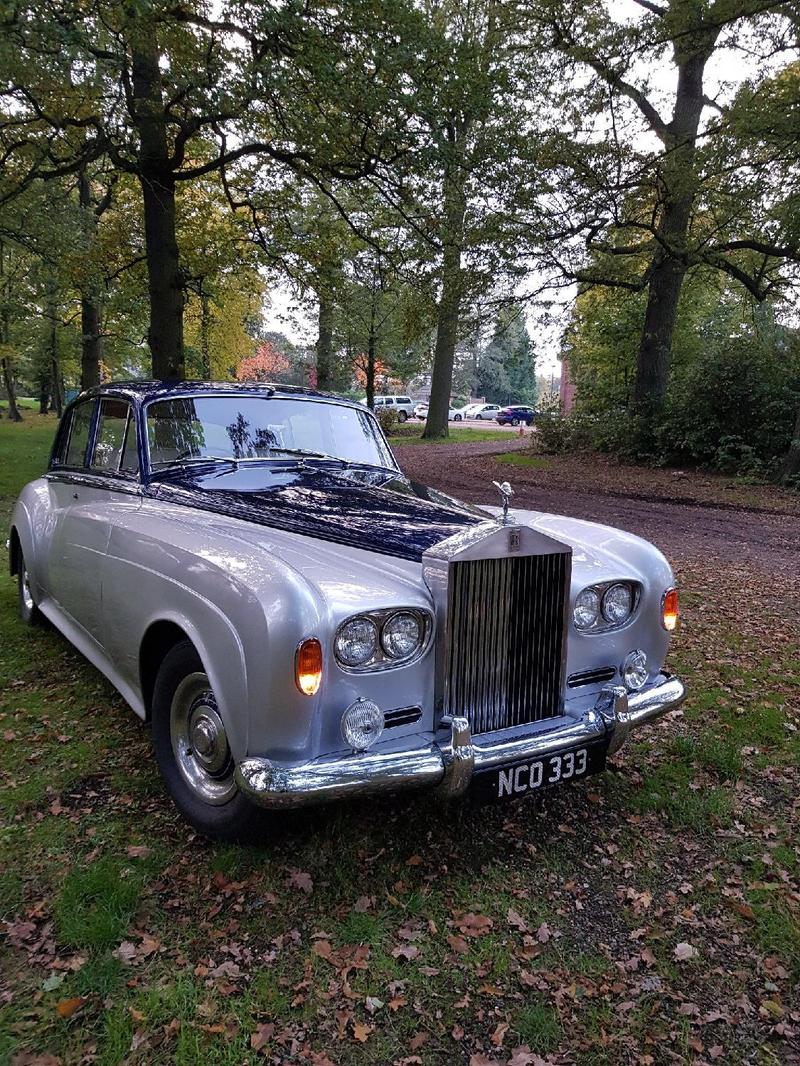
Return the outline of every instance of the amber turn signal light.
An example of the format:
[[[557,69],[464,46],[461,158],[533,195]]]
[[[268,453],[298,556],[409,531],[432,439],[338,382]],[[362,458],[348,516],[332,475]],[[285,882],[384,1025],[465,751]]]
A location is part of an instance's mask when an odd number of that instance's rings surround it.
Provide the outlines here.
[[[672,588],[666,591],[662,599],[662,624],[665,630],[671,632],[675,630],[677,625],[679,613],[678,589]]]
[[[315,638],[309,638],[300,643],[297,649],[295,657],[295,679],[298,689],[306,695],[314,695],[319,689],[321,683],[322,669],[322,651],[320,641]]]

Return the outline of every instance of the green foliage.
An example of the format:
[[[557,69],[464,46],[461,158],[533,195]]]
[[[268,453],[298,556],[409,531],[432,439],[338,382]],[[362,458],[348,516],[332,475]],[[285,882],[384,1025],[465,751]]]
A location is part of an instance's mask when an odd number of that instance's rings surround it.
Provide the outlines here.
[[[379,423],[385,434],[390,435],[396,427],[398,422],[398,411],[382,406],[377,408],[375,413]]]
[[[476,391],[490,402],[502,404],[517,403],[535,405],[537,398],[537,386],[535,368],[535,356],[521,309],[512,307],[501,311],[495,323],[492,338],[481,354],[477,369]]]
[[[579,297],[565,343],[570,370],[577,385],[577,407],[567,420],[551,416],[539,421],[541,449],[559,451],[588,445],[630,459],[665,464],[710,466],[725,472],[757,476],[774,476],[790,443],[795,415],[800,402],[800,333],[777,320],[774,304],[756,304],[740,291],[719,284],[710,274],[700,272],[691,275],[684,288],[677,319],[672,373],[665,405],[657,417],[638,415],[632,405],[633,368],[642,314],[642,297],[591,289]]]

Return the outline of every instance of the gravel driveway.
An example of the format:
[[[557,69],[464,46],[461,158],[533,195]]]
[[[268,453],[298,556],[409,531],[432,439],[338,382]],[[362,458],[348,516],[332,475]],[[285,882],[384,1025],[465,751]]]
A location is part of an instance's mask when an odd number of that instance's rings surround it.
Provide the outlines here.
[[[402,467],[409,477],[476,503],[496,502],[492,480],[511,480],[515,490],[514,503],[519,507],[574,516],[623,528],[655,542],[669,557],[717,557],[720,562],[738,564],[783,577],[798,590],[800,562],[800,516],[732,503],[684,503],[665,498],[645,499],[648,471],[639,471],[638,482],[627,496],[624,477],[615,481],[611,490],[607,484],[593,484],[585,489],[565,483],[563,465],[555,473],[498,463],[495,457],[510,450],[506,443],[486,443],[396,447],[395,452]],[[691,479],[700,476],[680,474],[675,484],[675,496],[686,497],[691,489]],[[520,440],[518,447],[524,449],[529,442]]]

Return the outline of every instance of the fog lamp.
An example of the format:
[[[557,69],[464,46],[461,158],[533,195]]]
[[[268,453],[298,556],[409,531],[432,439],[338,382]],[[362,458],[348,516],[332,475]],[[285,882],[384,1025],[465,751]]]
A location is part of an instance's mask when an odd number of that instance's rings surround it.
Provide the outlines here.
[[[356,751],[365,751],[379,739],[383,731],[384,725],[384,714],[372,700],[360,698],[347,708],[342,717],[341,724],[341,732],[347,744]]]
[[[626,686],[631,691],[636,691],[642,688],[647,681],[648,673],[646,653],[638,649],[629,653],[623,662],[621,673]]]
[[[298,646],[295,657],[295,678],[298,689],[304,694],[313,695],[319,690],[322,674],[322,650],[319,640],[315,638],[310,638],[305,640]]]
[[[671,632],[675,630],[677,625],[679,613],[679,608],[678,593],[676,588],[671,588],[666,590],[662,598],[662,624],[665,630]]]

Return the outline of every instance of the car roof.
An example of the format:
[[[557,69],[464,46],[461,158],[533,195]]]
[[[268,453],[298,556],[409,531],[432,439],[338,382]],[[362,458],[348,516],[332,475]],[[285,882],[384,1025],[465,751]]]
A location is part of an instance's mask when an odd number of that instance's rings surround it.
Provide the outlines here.
[[[205,393],[212,395],[265,395],[277,397],[302,397],[311,399],[332,400],[350,406],[357,406],[355,402],[335,395],[304,387],[265,382],[214,382],[190,380],[122,380],[95,386],[81,392],[72,403],[92,397],[119,396],[144,404],[152,401]]]

